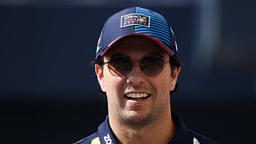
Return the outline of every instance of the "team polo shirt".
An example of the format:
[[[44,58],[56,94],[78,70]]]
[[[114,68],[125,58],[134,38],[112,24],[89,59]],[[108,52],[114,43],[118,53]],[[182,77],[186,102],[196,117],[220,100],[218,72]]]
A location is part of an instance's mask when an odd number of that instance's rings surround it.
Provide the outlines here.
[[[197,133],[186,127],[183,121],[175,114],[173,114],[173,121],[175,122],[176,126],[176,132],[174,136],[168,144],[217,144],[217,143],[202,135]],[[108,117],[107,116],[106,120],[99,125],[97,132],[94,133],[90,135],[75,143],[73,144],[118,144],[117,140],[112,131],[109,125],[108,121]]]

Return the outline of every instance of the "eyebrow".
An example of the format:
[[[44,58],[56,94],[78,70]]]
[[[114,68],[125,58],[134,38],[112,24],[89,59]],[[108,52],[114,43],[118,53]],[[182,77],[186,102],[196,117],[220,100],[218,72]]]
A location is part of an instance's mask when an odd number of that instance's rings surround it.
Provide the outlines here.
[[[130,57],[124,54],[119,53],[115,53],[111,55],[110,54],[109,58],[116,57],[125,57],[129,58]]]
[[[143,57],[150,56],[156,56],[161,58],[165,57],[164,56],[162,52],[151,52],[147,54]]]
[[[162,59],[163,57],[164,59],[164,54],[160,52],[151,52],[149,53],[145,55],[144,55],[142,59],[146,57],[157,57]]]

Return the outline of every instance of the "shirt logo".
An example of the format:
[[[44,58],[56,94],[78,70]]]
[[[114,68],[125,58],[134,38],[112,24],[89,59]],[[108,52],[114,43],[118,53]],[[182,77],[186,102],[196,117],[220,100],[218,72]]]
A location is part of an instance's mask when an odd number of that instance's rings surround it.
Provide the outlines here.
[[[138,13],[132,13],[125,15],[121,16],[121,26],[119,26],[123,28],[124,27],[139,25],[147,27],[150,27],[150,16],[146,16],[142,14]]]
[[[109,134],[106,135],[108,136],[104,136],[104,141],[105,139],[106,144],[112,144],[112,139],[111,139]]]
[[[194,137],[193,140],[193,144],[200,144],[200,143],[197,138]]]

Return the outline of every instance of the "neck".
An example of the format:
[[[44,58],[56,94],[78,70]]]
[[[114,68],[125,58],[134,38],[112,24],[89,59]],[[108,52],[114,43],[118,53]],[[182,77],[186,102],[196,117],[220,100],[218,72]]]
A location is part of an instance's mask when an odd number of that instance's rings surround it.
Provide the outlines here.
[[[136,127],[125,124],[118,121],[112,121],[110,118],[110,125],[120,144],[140,144],[142,143],[145,144],[150,144],[154,143],[155,144],[159,144],[168,143],[173,136],[175,132],[175,126],[172,120],[171,113],[170,111],[169,114],[163,115],[165,117],[159,118],[145,125],[140,126],[136,126]]]

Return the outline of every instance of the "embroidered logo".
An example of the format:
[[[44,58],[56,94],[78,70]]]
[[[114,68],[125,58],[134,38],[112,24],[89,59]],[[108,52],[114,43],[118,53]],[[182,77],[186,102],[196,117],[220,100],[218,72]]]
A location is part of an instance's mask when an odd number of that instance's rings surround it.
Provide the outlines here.
[[[105,139],[106,144],[112,144],[112,139],[111,139],[109,134],[106,135],[108,136],[104,136],[104,141]]]
[[[150,27],[150,16],[146,16],[142,14],[138,13],[132,13],[125,15],[121,16],[121,27],[125,27],[137,25],[141,25],[146,27]]]
[[[94,138],[91,142],[91,144],[100,144],[100,140],[99,137]]]

